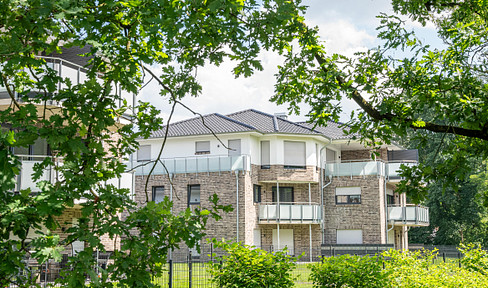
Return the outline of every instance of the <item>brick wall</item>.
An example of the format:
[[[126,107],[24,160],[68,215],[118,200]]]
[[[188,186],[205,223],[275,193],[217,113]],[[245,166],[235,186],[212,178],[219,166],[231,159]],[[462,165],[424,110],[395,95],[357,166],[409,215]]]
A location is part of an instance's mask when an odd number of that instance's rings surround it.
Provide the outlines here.
[[[334,177],[331,183],[324,191],[325,211],[325,244],[336,244],[336,235],[338,229],[361,229],[363,232],[363,244],[377,244],[386,242],[384,218],[384,208],[383,181],[375,176],[358,177]],[[335,199],[335,187],[361,187],[361,204],[336,204]]]
[[[289,181],[297,181],[301,182],[306,181],[319,182],[319,175],[318,171],[315,166],[307,166],[306,169],[285,169],[283,165],[271,165],[269,169],[261,169],[261,167],[257,165],[252,165],[252,171],[258,171],[258,181],[274,181],[278,180]]]
[[[364,150],[345,150],[341,152],[341,159],[342,161],[355,160],[371,160],[372,158],[372,154],[374,150],[366,149]],[[376,151],[380,154],[376,158],[387,161],[388,160],[387,153],[388,150],[385,148],[383,148]]]

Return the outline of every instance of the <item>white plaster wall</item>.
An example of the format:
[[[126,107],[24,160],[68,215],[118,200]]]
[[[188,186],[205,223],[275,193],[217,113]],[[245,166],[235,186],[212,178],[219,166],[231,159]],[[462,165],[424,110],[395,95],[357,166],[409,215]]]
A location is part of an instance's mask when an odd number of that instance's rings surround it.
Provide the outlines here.
[[[228,140],[237,139],[241,139],[241,154],[250,155],[252,164],[261,165],[261,141],[270,141],[270,159],[271,165],[283,165],[284,161],[284,141],[300,141],[306,143],[306,166],[317,166],[316,144],[318,144],[319,151],[327,143],[325,138],[323,142],[311,137],[302,137],[294,135],[263,135],[241,134],[236,133],[234,134],[227,134],[219,135],[219,139],[227,146]],[[212,135],[204,135],[200,136],[176,137],[168,138],[161,158],[192,157],[223,156],[228,155],[228,150]],[[163,140],[161,137],[156,139],[145,139],[139,141],[140,145],[151,145],[151,158],[154,159],[158,156]],[[210,141],[210,154],[195,155],[195,141]]]

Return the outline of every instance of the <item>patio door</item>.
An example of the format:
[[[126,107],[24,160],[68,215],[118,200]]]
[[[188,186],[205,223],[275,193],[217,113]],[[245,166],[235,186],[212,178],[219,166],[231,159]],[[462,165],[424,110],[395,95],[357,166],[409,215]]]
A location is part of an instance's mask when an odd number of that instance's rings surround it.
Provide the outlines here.
[[[293,255],[294,255],[294,236],[293,229],[280,229],[279,232],[279,246],[278,243],[278,229],[273,229],[272,239],[273,245],[273,250],[278,251],[276,250],[281,250],[287,247],[288,254]]]

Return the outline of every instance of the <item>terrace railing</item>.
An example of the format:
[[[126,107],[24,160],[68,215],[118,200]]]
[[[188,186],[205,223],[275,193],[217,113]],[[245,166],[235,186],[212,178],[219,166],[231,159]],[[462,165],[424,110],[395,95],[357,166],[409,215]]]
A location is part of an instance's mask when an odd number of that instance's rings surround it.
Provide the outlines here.
[[[429,226],[429,208],[427,207],[408,204],[403,206],[393,205],[388,205],[388,221],[393,223],[395,225],[418,226]]]
[[[322,220],[320,205],[315,203],[283,202],[278,203],[260,203],[258,206],[259,212],[258,217],[259,223],[289,223],[298,224],[302,223],[307,224],[318,224]]]
[[[239,155],[237,156],[206,156],[184,157],[168,158],[148,161],[130,162],[126,163],[129,170],[135,171],[135,175],[148,175],[155,163],[157,163],[152,174],[156,175],[161,174],[200,173],[235,171],[250,171],[250,155]]]
[[[331,162],[329,161],[325,163],[325,175],[330,177],[347,176],[351,177],[356,176],[381,176],[386,178],[389,180],[401,179],[399,172],[400,172],[400,166],[402,165],[412,166],[418,163],[415,161],[402,161],[386,162],[379,160],[375,161],[362,159],[364,160],[354,160],[338,162],[335,161]]]

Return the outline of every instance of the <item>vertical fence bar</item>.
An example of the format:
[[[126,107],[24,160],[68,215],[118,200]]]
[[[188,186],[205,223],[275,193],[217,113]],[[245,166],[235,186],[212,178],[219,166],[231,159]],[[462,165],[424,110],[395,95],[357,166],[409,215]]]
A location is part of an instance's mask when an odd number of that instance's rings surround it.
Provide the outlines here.
[[[188,259],[189,259],[188,263],[188,267],[189,283],[188,281],[189,285],[189,288],[192,288],[192,279],[193,281],[192,276],[192,254],[190,251],[189,255]]]
[[[173,276],[173,261],[171,258],[168,263],[169,263],[168,278],[168,287],[170,288],[174,287],[172,286],[173,280],[172,282]]]

